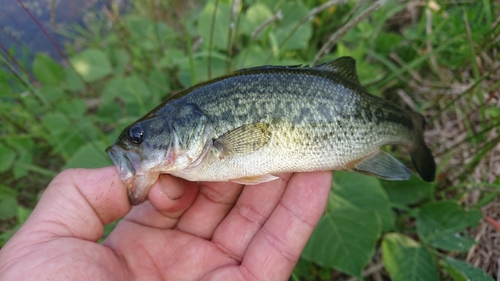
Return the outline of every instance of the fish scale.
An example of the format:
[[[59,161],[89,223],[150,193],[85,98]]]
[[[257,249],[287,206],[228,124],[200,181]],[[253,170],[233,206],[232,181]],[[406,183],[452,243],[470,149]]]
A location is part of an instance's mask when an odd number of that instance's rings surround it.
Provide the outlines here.
[[[415,167],[424,180],[430,181],[434,180],[435,166],[433,158],[423,139],[425,121],[420,114],[402,109],[390,102],[370,94],[359,83],[353,58],[344,57],[312,68],[304,67],[268,66],[246,69],[193,86],[166,101],[123,131],[115,144],[107,150],[120,172],[122,179],[129,190],[129,197],[132,203],[140,203],[145,197],[149,188],[161,173],[167,173],[193,181],[232,181],[245,184],[255,184],[276,179],[278,174],[285,172],[299,172],[340,169],[358,172],[391,180],[405,180],[412,174],[406,167],[394,158],[379,149],[385,145],[402,145],[409,150]]]

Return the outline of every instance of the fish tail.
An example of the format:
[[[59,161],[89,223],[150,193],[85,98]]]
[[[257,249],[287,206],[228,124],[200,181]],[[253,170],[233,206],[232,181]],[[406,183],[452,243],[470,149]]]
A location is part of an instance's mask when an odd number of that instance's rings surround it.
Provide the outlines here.
[[[412,162],[417,171],[423,180],[430,182],[434,181],[435,177],[436,169],[436,164],[433,156],[431,150],[427,146],[424,139],[423,134],[425,128],[426,122],[423,116],[414,112],[413,117],[413,121],[415,129],[415,142],[410,151]]]

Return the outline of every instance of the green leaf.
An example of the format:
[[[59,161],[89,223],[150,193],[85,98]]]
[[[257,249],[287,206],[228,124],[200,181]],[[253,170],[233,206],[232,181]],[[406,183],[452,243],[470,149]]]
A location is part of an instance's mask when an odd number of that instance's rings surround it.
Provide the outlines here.
[[[14,148],[17,152],[17,156],[12,170],[14,179],[18,179],[24,176],[28,173],[28,168],[27,170],[26,165],[31,165],[33,161],[33,149],[35,146],[33,140],[28,137],[14,137],[10,138],[6,137],[4,140],[9,147]]]
[[[57,63],[53,61],[50,57],[44,54],[36,54],[33,64],[33,72],[35,76],[42,84],[47,85],[56,85],[62,80],[63,76],[63,70],[61,66]]]
[[[269,48],[263,48],[257,45],[252,45],[240,51],[242,52],[236,56],[235,62],[235,68],[239,69],[251,67],[258,66],[262,64],[262,59],[268,57],[272,56],[272,50]]]
[[[73,119],[77,119],[83,117],[87,109],[87,105],[84,99],[78,98],[72,98],[72,99],[59,102],[56,106],[59,112],[66,114],[66,116]]]
[[[86,82],[93,82],[101,79],[112,73],[112,68],[108,57],[105,53],[100,50],[96,49],[89,49],[76,55],[70,59],[71,63],[74,68]]]
[[[141,50],[138,52],[143,52],[145,51],[150,52],[158,49],[159,45],[158,38],[155,33],[155,25],[153,20],[145,17],[133,16],[128,16],[127,21],[131,37],[134,39],[136,46],[140,46]]]
[[[303,23],[297,28],[299,21],[310,11],[300,2],[289,2],[282,6],[281,10],[283,15],[283,19],[275,30],[276,36],[278,40],[280,48],[284,48],[286,50],[294,50],[306,48],[312,35],[312,21],[307,21]]]
[[[14,162],[16,156],[16,152],[12,149],[2,144],[1,146],[0,144],[0,173],[9,170],[12,166]]]
[[[384,236],[382,244],[382,256],[385,267],[393,281],[428,281],[439,280],[438,270],[431,257],[427,249],[414,240],[408,237],[398,233],[391,233]]]
[[[64,70],[65,78],[65,85],[68,90],[75,91],[80,91],[84,90],[85,86],[85,85],[82,80],[78,75],[72,68],[69,67]]]
[[[68,161],[64,167],[65,169],[70,168],[98,168],[108,166],[112,164],[110,159],[104,151],[106,149],[106,145],[102,142],[95,142],[93,143],[89,143],[81,147]]]
[[[378,217],[374,212],[362,210],[344,205],[333,209],[329,214],[325,214],[314,231],[302,254],[303,258],[314,262],[322,266],[332,267],[354,276],[360,277],[363,269],[372,257],[374,253],[376,242],[380,234],[381,226]]]
[[[456,281],[466,281],[470,280],[477,281],[493,281],[494,279],[489,276],[486,272],[467,263],[462,261],[456,260],[448,256],[443,262],[444,268]]]
[[[217,77],[222,75],[226,73],[226,58],[223,56],[215,56],[215,53],[212,53],[211,66],[211,78]],[[195,70],[198,81],[204,81],[208,80],[208,53],[204,53],[202,57],[196,59],[195,62],[196,66]],[[179,79],[181,83],[185,88],[191,86],[191,77],[189,67],[189,65],[181,65],[180,68]]]
[[[16,219],[18,224],[20,225],[24,223],[26,221],[33,210],[31,209],[26,208],[20,205],[18,205],[17,210]]]
[[[431,195],[435,184],[426,182],[422,180],[416,176],[412,176],[409,180],[405,181],[382,181],[382,184],[389,197],[390,201],[399,204],[403,205],[407,205],[414,204],[427,197]]]
[[[464,211],[455,202],[447,201],[442,202],[431,202],[422,206],[417,218],[417,231],[419,235],[425,243],[444,250],[455,251],[467,251],[475,242],[473,239],[466,237],[465,230],[466,227],[472,227],[478,224],[483,215],[478,211]]]
[[[59,112],[51,112],[42,117],[42,123],[51,134],[52,135],[48,137],[54,137],[67,130],[67,129],[70,125],[70,122],[67,117],[63,114]]]
[[[42,86],[37,89],[41,97],[42,96],[47,101],[52,104],[55,104],[65,97],[65,93],[63,89],[60,87],[53,86],[49,86],[45,85],[46,86]]]
[[[354,206],[363,210],[372,211],[376,212],[379,216],[382,223],[382,230],[386,231],[394,229],[394,214],[390,207],[388,196],[382,187],[379,180],[375,178],[363,175],[348,172],[336,171],[332,188],[334,194],[350,202]]]
[[[167,67],[171,67],[184,64],[188,64],[189,60],[186,55],[185,52],[177,49],[172,49],[165,51],[164,55],[157,64],[157,67],[163,68]]]
[[[228,33],[230,22],[231,8],[229,4],[220,2],[218,3],[215,18],[215,22],[212,29],[212,21],[215,9],[215,6],[213,2],[207,2],[199,18],[198,25],[198,30],[199,34],[203,37],[203,42],[207,47],[211,39],[209,38],[213,32],[213,36],[212,43],[214,48],[221,50],[226,50],[228,41]]]
[[[159,69],[157,68],[152,70],[148,78],[149,86],[150,84],[150,89],[154,98],[154,99],[165,98],[170,91],[170,80],[168,76]]]
[[[11,196],[4,196],[0,195],[0,220],[5,220],[10,219],[15,217],[17,213],[17,201],[15,197]]]
[[[113,53],[114,62],[115,66],[115,73],[119,74],[123,74],[125,71],[127,66],[129,65],[131,58],[128,52],[124,49],[120,49]]]
[[[254,31],[266,21],[274,15],[266,5],[258,3],[258,4],[253,5],[248,8],[245,14],[243,25],[243,31],[246,35],[251,36]],[[258,33],[257,39],[261,38],[265,33],[262,29],[259,35]]]
[[[0,196],[7,196],[16,197],[17,195],[17,191],[4,185],[1,185],[0,183]]]

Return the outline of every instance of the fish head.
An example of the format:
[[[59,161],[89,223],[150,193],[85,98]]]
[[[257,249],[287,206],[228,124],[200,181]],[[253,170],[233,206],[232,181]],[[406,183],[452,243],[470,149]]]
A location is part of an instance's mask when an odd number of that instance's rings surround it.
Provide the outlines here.
[[[132,205],[141,204],[146,198],[150,188],[156,181],[161,173],[170,173],[186,169],[200,163],[212,143],[212,125],[204,115],[198,116],[183,116],[169,114],[146,119],[142,119],[132,124],[123,130],[114,145],[106,149],[106,151],[119,171],[120,177],[127,189],[129,199]]]

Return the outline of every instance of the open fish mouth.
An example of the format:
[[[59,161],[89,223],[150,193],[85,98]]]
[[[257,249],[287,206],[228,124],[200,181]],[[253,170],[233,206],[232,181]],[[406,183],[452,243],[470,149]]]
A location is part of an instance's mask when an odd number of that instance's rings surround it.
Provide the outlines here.
[[[127,151],[116,145],[114,145],[106,149],[106,151],[112,160],[119,172],[120,178],[126,187],[129,200],[132,205],[137,205],[145,201],[149,190],[144,183],[145,178],[152,173],[147,173],[146,176],[142,173],[139,166],[141,161],[141,156],[131,151]]]
[[[130,180],[136,173],[136,169],[132,161],[128,158],[126,153],[120,148],[114,145],[106,149],[106,151],[112,160],[114,164],[117,168],[119,172],[121,180],[125,182]]]
[[[143,202],[145,198],[139,198],[135,191],[135,182],[136,168],[126,152],[118,146],[114,145],[106,149],[106,151],[112,160],[116,168],[118,169],[120,178],[126,187],[129,200],[131,204],[136,205]]]

